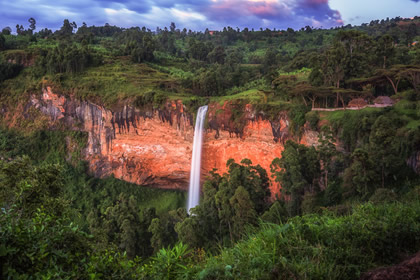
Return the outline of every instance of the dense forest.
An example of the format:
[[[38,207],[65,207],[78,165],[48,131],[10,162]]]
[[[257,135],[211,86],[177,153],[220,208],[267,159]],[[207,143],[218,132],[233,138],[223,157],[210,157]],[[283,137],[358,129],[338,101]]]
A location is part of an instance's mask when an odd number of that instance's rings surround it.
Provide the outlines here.
[[[239,29],[227,27],[220,31],[207,30],[200,32],[177,28],[175,23],[152,31],[144,27],[122,28],[110,25],[96,26],[79,25],[66,19],[59,30],[36,30],[36,19],[30,17],[28,27],[18,24],[15,30],[5,26],[0,35],[0,193],[0,273],[4,279],[357,279],[369,270],[398,263],[420,249],[420,18],[378,20],[359,26],[350,25],[328,29],[318,29],[307,26],[299,30]],[[235,108],[232,120],[240,131],[246,104],[251,104],[266,119],[272,120],[285,110],[291,122],[289,139],[285,141],[282,157],[273,159],[270,171],[246,159],[239,162],[228,160],[226,173],[210,172],[203,186],[200,204],[187,214],[184,192],[139,186],[113,178],[99,179],[90,175],[82,154],[87,141],[87,133],[62,127],[44,127],[38,112],[32,112],[31,119],[16,119],[12,125],[2,115],[16,107],[47,84],[55,87],[60,92],[110,108],[128,103],[138,108],[160,108],[169,100],[181,100],[191,115],[201,106],[213,102],[230,102]],[[319,132],[318,146],[298,144],[305,129]],[[274,199],[271,193],[269,171],[281,186],[281,193]]]

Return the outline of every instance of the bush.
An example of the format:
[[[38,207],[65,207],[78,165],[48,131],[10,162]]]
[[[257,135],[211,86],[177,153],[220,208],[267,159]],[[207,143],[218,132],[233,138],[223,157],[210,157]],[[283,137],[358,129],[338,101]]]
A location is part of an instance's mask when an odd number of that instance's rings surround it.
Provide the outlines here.
[[[9,63],[7,62],[1,62],[0,60],[0,83],[5,80],[8,79],[12,78],[18,75],[23,68],[21,65]]]
[[[285,225],[263,224],[259,232],[250,236],[247,240],[237,243],[234,248],[224,250],[217,256],[209,258],[199,274],[202,279],[358,279],[363,272],[382,264],[389,264],[398,261],[398,255],[417,252],[420,247],[420,201],[408,204],[395,203],[376,206],[369,203],[357,207],[351,216],[336,217],[331,212],[320,215],[313,214],[291,219]]]
[[[319,120],[319,116],[318,112],[314,111],[307,112],[305,116],[306,122],[308,122],[309,126],[312,130],[317,130],[317,128]]]
[[[305,123],[305,115],[308,111],[307,107],[303,105],[298,105],[291,108],[291,109],[288,113],[288,115],[292,122],[290,126],[291,130],[295,135],[299,135],[301,131],[301,129]]]
[[[378,188],[375,192],[370,198],[369,201],[375,204],[385,203],[389,202],[393,202],[397,200],[397,195],[392,190],[383,188]]]
[[[148,105],[152,105],[154,101],[155,93],[154,91],[149,91],[138,97],[137,96],[134,102],[134,105],[139,108],[142,108]]]
[[[167,98],[163,93],[159,93],[155,95],[154,94],[154,98],[153,100],[155,105],[160,106],[164,104],[167,99]]]

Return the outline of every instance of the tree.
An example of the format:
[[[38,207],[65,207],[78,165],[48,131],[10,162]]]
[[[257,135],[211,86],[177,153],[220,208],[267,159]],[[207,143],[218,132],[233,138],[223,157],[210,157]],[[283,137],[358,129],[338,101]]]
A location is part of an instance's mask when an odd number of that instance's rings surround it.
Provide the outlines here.
[[[318,139],[319,145],[317,148],[319,155],[320,160],[321,162],[322,172],[324,176],[324,187],[327,188],[328,186],[328,180],[329,166],[334,157],[337,153],[335,145],[335,140],[333,136],[332,132],[329,127],[325,126],[326,127],[323,127]]]
[[[322,65],[322,73],[324,74],[325,80],[324,84],[328,85],[332,85],[336,87],[336,88],[340,88],[340,82],[344,79],[345,75],[346,53],[345,49],[343,45],[337,42],[335,42],[333,46],[327,51],[325,55],[325,59]],[[338,107],[339,99],[339,93],[337,93],[336,97],[336,107]]]
[[[414,22],[410,24],[406,32],[407,44],[410,44],[413,40],[418,34],[417,30],[417,26]]]
[[[234,195],[230,198],[229,202],[231,206],[234,211],[233,222],[233,233],[238,240],[245,232],[246,226],[255,224],[257,215],[255,210],[249,194],[244,187],[240,186],[235,190]]]
[[[3,34],[0,34],[0,51],[4,50],[6,47],[5,40],[5,36],[4,38]]]
[[[211,63],[215,63],[224,64],[226,55],[223,46],[216,46],[208,55],[208,59]]]
[[[405,167],[405,155],[400,152],[400,142],[396,136],[399,132],[398,129],[404,126],[400,118],[389,115],[381,115],[376,120],[371,129],[371,132],[369,138],[369,154],[375,164],[378,173],[381,179],[381,187],[384,188],[386,182],[390,183],[398,177],[401,169]]]
[[[408,66],[404,68],[406,69],[402,69],[400,75],[410,82],[416,92],[420,91],[419,90],[420,82],[420,67],[416,65],[417,66]]]
[[[77,24],[74,22],[70,23],[68,19],[65,19],[63,22],[63,26],[56,32],[63,37],[67,37],[72,35],[73,33],[73,29],[75,29],[77,28]]]
[[[24,29],[22,25],[17,24],[16,27],[16,33],[19,35],[23,35],[24,33]]]
[[[141,238],[141,220],[138,214],[138,210],[135,204],[135,201],[133,197],[128,198],[122,193],[115,205],[108,208],[105,213],[105,217],[103,225],[108,241],[117,245],[121,249],[126,252],[128,257],[133,258],[136,256],[142,256],[144,251],[141,247],[145,246],[151,246],[148,244],[143,244],[137,241]]]
[[[210,172],[209,180],[204,183],[203,190],[204,197],[199,205],[193,209],[193,214],[181,222],[177,224],[175,228],[181,241],[186,243],[194,247],[207,247],[214,246],[214,241],[218,241],[222,244],[231,244],[241,236],[243,230],[247,225],[252,226],[255,222],[256,215],[263,213],[267,207],[267,200],[270,195],[269,186],[269,182],[266,171],[259,166],[253,166],[250,160],[245,159],[239,164],[232,159],[227,161],[228,172],[221,176],[214,171]]]
[[[271,171],[274,175],[276,182],[280,183],[282,187],[282,192],[288,199],[288,203],[289,213],[293,216],[301,213],[301,205],[305,192],[316,192],[318,187],[318,181],[320,174],[320,167],[316,150],[312,147],[307,147],[289,140],[288,140],[282,153],[282,159],[275,158],[271,165]]]
[[[276,200],[270,207],[261,217],[262,220],[268,222],[278,224],[285,223],[288,217],[288,214],[286,209],[285,206],[284,200],[280,201]]]
[[[35,19],[31,17],[31,18],[28,19],[29,24],[30,23],[29,27],[29,31],[32,36],[33,32],[36,28],[36,21]]]
[[[358,148],[354,150],[351,156],[352,162],[349,168],[345,169],[344,180],[344,186],[346,187],[348,195],[353,193],[357,194],[363,198],[368,198],[372,194],[376,187],[375,185],[376,181],[377,175],[374,168],[374,163],[366,150],[362,148]]]
[[[2,30],[2,34],[5,35],[10,35],[12,31],[12,29],[11,28],[7,26],[8,27],[3,28]]]
[[[385,69],[387,65],[387,63],[395,54],[395,46],[393,38],[389,35],[388,34],[379,38],[378,42],[377,43],[376,53],[379,58],[383,60],[382,68]]]
[[[159,218],[154,218],[151,223],[148,229],[152,234],[152,237],[150,241],[155,253],[159,251],[163,247],[164,241],[164,230],[165,230],[162,225]]]
[[[172,33],[174,33],[176,29],[176,26],[174,22],[171,22],[170,27],[171,34]]]

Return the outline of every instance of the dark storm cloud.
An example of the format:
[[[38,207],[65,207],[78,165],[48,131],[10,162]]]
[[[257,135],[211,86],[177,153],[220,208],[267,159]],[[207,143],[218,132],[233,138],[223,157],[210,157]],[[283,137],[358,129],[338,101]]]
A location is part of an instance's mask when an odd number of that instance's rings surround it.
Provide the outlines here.
[[[264,27],[284,29],[288,27],[299,28],[306,25],[328,27],[342,24],[340,13],[330,8],[327,0],[206,0],[202,1],[190,0],[173,1],[169,0],[107,0],[103,1],[95,0],[76,0],[72,1],[56,0],[33,0],[29,1],[21,0],[10,1],[0,0],[0,27],[10,26],[13,28],[18,23],[28,27],[27,19],[33,16],[37,21],[38,30],[44,27],[55,29],[60,27],[65,18],[80,24],[85,21],[88,25],[101,25],[108,23],[124,27],[137,26],[146,26],[153,29],[157,26],[168,26],[172,21],[176,22],[178,27],[204,30],[207,27],[211,29],[220,29],[225,26],[257,28]]]

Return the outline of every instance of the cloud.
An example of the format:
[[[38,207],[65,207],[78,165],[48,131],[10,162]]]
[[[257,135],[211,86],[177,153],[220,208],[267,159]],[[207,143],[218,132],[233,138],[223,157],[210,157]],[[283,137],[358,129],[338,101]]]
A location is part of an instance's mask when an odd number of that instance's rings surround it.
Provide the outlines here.
[[[196,30],[213,29],[221,29],[226,26],[257,28],[269,28],[286,29],[287,27],[298,28],[308,25],[318,27],[330,27],[342,24],[341,16],[339,12],[330,8],[328,0],[190,0],[173,1],[169,0],[145,0],[141,1],[135,0],[75,0],[71,1],[59,0],[16,0],[12,1],[0,0],[0,27],[10,26],[14,27],[17,23],[27,26],[27,18],[34,17],[37,21],[38,30],[44,27],[55,29],[60,28],[65,17],[79,24],[85,22],[89,25],[102,25],[106,23],[123,27],[144,26],[153,29],[157,26],[169,26],[170,22],[175,22],[179,28],[184,28]]]

